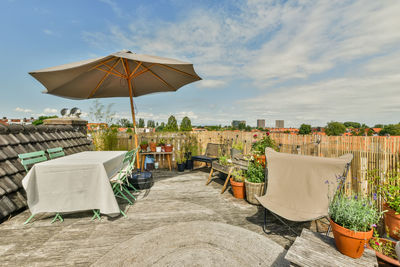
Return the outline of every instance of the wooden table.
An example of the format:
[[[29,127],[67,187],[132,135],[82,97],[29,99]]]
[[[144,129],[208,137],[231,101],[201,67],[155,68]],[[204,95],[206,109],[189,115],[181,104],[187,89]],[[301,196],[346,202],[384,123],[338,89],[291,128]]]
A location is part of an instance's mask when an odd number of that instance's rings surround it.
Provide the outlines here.
[[[336,248],[334,238],[318,233],[313,232],[307,229],[303,229],[300,237],[297,237],[295,241],[286,254],[285,259],[291,263],[291,266],[378,266],[377,260],[374,251],[366,248],[365,249],[362,257],[355,259],[351,258],[340,253]]]
[[[172,171],[171,160],[172,162],[171,157],[173,153],[174,152],[140,152],[141,158],[141,168],[143,171],[144,167],[144,163],[146,154],[147,155],[154,155],[155,159],[157,155],[164,155],[166,156],[168,162],[169,170]]]

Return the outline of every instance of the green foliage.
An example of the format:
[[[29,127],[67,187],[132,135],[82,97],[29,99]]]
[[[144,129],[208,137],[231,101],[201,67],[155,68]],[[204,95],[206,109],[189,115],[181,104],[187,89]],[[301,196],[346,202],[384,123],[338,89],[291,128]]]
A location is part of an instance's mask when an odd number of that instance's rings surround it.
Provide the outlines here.
[[[243,151],[244,145],[244,143],[240,141],[237,140],[233,143],[232,148],[240,151]]]
[[[252,149],[253,153],[263,155],[265,154],[265,149],[266,147],[270,147],[274,149],[274,150],[278,150],[278,149],[274,140],[272,140],[270,136],[266,136],[264,137],[258,141],[252,144]]]
[[[163,122],[162,121],[160,125],[156,127],[156,132],[160,132],[164,131],[165,127],[165,123]]]
[[[166,143],[165,139],[161,138],[158,142],[158,146],[164,146]]]
[[[376,124],[376,126],[375,124],[373,128],[384,128],[384,125],[382,124]]]
[[[96,98],[90,107],[89,116],[89,117],[96,122],[104,122],[108,124],[109,125],[111,125],[114,119],[115,113],[112,109],[113,104],[112,103],[107,105],[107,107],[103,104],[97,99]]]
[[[234,181],[237,182],[244,182],[245,179],[243,171],[240,169],[236,169],[232,171],[232,176]]]
[[[182,120],[180,126],[180,130],[183,131],[192,131],[192,128],[191,121],[186,115]]]
[[[178,131],[178,127],[176,118],[175,118],[172,114],[169,118],[167,123],[164,129],[164,131],[173,132],[174,132]]]
[[[144,128],[145,126],[145,122],[143,118],[139,118],[138,127],[139,128]]]
[[[116,129],[114,128],[115,129],[111,129],[101,132],[101,137],[103,144],[103,150],[106,151],[118,150],[118,140],[117,135],[118,133]]]
[[[396,255],[395,247],[396,243],[393,244],[392,242],[385,242],[384,239],[380,238],[379,237],[378,235],[374,233],[374,237],[369,240],[369,244],[374,250],[379,252],[393,259],[398,260],[397,253]],[[376,232],[376,231],[374,228],[374,232]]]
[[[343,123],[345,127],[350,128],[361,128],[361,124],[357,122],[345,122]]]
[[[332,220],[336,223],[343,227],[353,231],[361,231],[363,232],[370,231],[373,225],[376,225],[379,221],[381,214],[369,199],[361,196],[353,195],[347,197],[341,192],[335,195],[329,206],[329,215]]]
[[[53,116],[40,116],[40,117],[31,123],[34,125],[39,125],[43,124],[43,120],[48,119],[54,118],[58,118],[59,117],[55,115]]]
[[[390,125],[385,125],[381,131],[380,131],[379,135],[383,136],[385,135],[400,136],[400,124],[388,124]]]
[[[238,129],[241,130],[245,130],[246,126],[246,124],[242,122],[241,121],[238,125]]]
[[[147,123],[147,127],[150,128],[155,128],[156,126],[155,122],[153,121],[155,120],[148,120]]]
[[[344,132],[345,134],[346,129],[345,125],[339,122],[336,122],[332,121],[328,123],[325,129],[326,134],[329,136],[338,136],[343,134]]]
[[[263,183],[265,180],[265,171],[262,165],[257,162],[250,162],[246,174],[246,180],[253,183]]]
[[[130,128],[128,128],[126,132],[127,133],[133,133],[132,129]]]
[[[299,129],[299,134],[304,135],[310,134],[311,132],[311,125],[305,124],[301,124],[301,125]]]
[[[191,134],[186,134],[185,142],[184,146],[185,150],[185,153],[189,153],[190,151],[191,156],[196,156],[198,153],[198,142],[196,136]],[[190,157],[189,159],[191,159]]]
[[[131,121],[125,118],[121,118],[123,119],[118,120],[117,124],[122,127],[128,128],[133,127],[133,124],[130,122]]]
[[[220,156],[218,159],[220,164],[226,166],[232,165],[232,162],[228,156],[224,155],[225,156]]]
[[[373,170],[368,172],[368,181],[371,186],[372,184],[372,190],[378,194],[374,196],[375,200],[380,195],[392,210],[393,209],[396,213],[400,213],[400,173],[396,171],[390,171],[384,174],[380,174],[379,170]]]
[[[140,145],[148,145],[148,141],[144,139],[140,142]]]

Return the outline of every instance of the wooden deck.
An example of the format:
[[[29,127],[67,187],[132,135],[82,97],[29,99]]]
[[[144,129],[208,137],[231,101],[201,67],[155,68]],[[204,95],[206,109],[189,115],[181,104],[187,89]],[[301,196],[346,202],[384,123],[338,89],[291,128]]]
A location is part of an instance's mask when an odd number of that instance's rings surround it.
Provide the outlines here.
[[[159,227],[183,222],[202,221],[220,222],[241,227],[260,234],[273,240],[286,249],[294,242],[295,236],[284,226],[272,216],[268,215],[268,229],[272,232],[267,235],[262,231],[263,211],[260,207],[248,204],[245,200],[239,200],[234,198],[228,190],[225,194],[219,194],[224,181],[217,179],[205,186],[208,176],[208,172],[200,170],[181,174],[176,172],[160,171],[154,171],[155,183],[152,189],[140,192],[137,200],[133,206],[125,206],[128,218],[119,217],[114,220],[102,215],[102,221],[89,221],[93,213],[89,212],[65,215],[63,223],[50,224],[51,217],[43,218],[34,220],[32,224],[22,225],[29,216],[29,211],[23,212],[0,225],[0,266],[55,266],[76,265],[87,266],[93,263],[118,244],[138,235]],[[294,224],[294,228],[300,233],[303,227],[316,231],[315,222],[305,224]],[[320,221],[317,226],[321,231],[326,229]]]

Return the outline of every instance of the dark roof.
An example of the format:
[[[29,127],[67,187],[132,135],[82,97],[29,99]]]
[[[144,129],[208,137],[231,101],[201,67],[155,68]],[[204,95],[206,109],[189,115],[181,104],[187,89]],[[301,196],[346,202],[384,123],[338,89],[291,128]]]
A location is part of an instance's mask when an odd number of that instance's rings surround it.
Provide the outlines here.
[[[22,179],[25,177],[26,173],[18,158],[18,154],[37,151],[57,147],[62,147],[67,155],[83,151],[92,150],[92,146],[91,141],[87,139],[86,135],[80,132],[75,131],[71,126],[48,126],[42,125],[38,126],[28,125],[13,125],[13,124],[6,126],[0,123],[0,223],[11,214],[18,212],[27,206],[25,190],[22,187]]]

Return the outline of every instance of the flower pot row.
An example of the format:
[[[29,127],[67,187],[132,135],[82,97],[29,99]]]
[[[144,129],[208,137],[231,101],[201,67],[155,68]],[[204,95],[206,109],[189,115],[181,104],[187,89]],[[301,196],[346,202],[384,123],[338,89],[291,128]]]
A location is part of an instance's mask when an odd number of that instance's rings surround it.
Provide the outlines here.
[[[147,151],[149,144],[150,146],[150,151],[153,152],[172,152],[173,150],[173,146],[172,144],[160,145],[158,147],[156,143],[152,143],[148,144],[144,143],[145,144],[140,144],[140,146],[141,150],[146,151]]]

